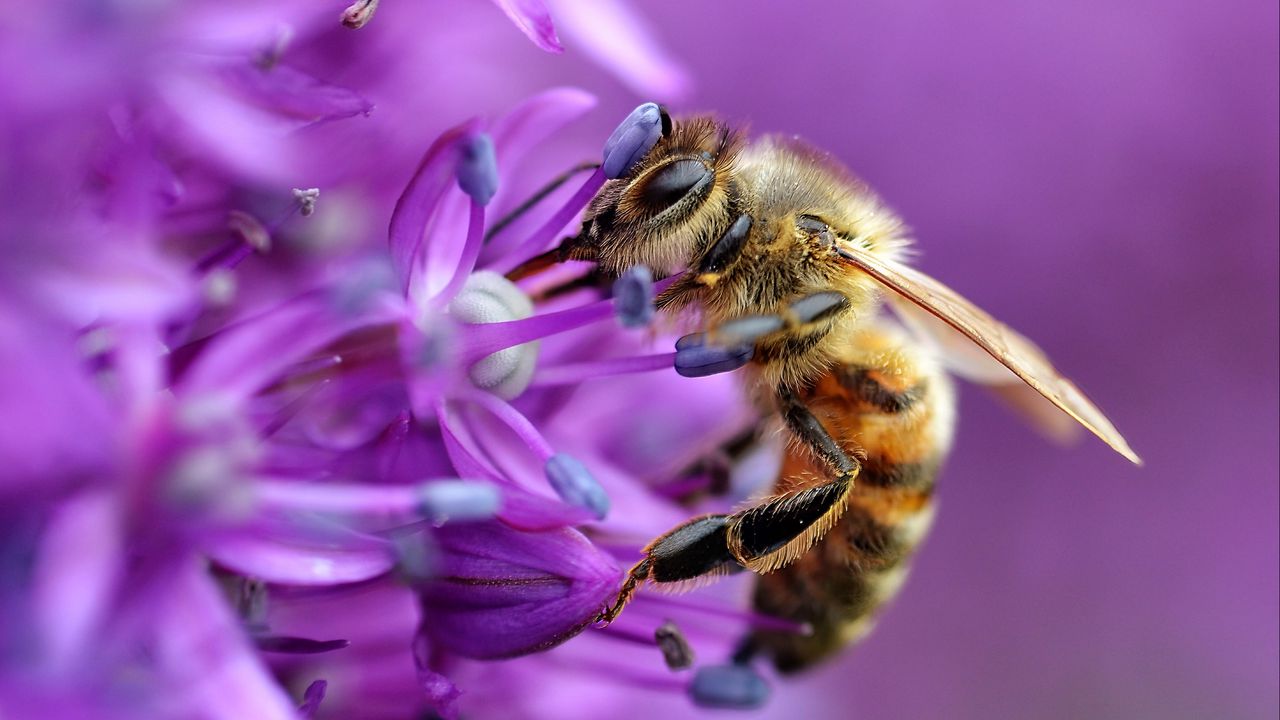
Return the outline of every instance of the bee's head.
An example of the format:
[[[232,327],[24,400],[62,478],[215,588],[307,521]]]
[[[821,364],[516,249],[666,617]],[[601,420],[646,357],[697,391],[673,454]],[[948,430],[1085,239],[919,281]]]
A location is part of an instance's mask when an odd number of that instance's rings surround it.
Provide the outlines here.
[[[657,113],[648,119],[658,138],[646,152],[641,144],[634,156],[627,152],[635,143],[627,146],[629,125],[625,122],[610,141],[612,145],[621,133],[620,151],[606,152],[605,171],[611,178],[588,206],[581,231],[576,241],[575,256],[597,261],[605,271],[616,274],[634,265],[645,265],[660,276],[672,274],[689,263],[692,254],[723,232],[733,218],[734,195],[732,166],[738,145],[737,134],[711,116],[701,116],[675,121],[661,108],[652,104],[639,107],[629,121],[642,112]]]

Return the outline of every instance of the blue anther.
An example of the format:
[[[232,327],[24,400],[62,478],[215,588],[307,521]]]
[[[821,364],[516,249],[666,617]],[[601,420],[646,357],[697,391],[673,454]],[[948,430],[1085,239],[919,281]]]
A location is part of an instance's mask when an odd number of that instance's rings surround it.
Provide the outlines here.
[[[744,665],[722,665],[699,667],[689,688],[690,695],[697,705],[713,708],[754,709],[763,706],[770,694],[770,687],[761,676],[749,667]]]
[[[562,453],[557,453],[547,460],[545,470],[549,483],[559,496],[568,504],[587,508],[593,512],[597,518],[604,518],[610,507],[609,498],[599,483],[581,462],[569,455]]]
[[[616,315],[621,326],[632,328],[646,326],[655,315],[654,300],[654,286],[652,274],[646,266],[634,266],[622,274],[613,284],[613,293]]]
[[[497,190],[499,179],[493,140],[487,133],[478,133],[463,140],[460,144],[460,152],[456,170],[457,181],[461,189],[481,205],[487,205]]]
[[[500,497],[497,487],[484,482],[461,480],[441,480],[424,483],[419,487],[419,497],[423,513],[438,523],[483,520],[493,517],[500,507]]]
[[[618,126],[605,143],[603,154],[602,171],[606,178],[615,179],[627,174],[654,146],[662,136],[662,111],[656,103],[649,102],[639,106]]]

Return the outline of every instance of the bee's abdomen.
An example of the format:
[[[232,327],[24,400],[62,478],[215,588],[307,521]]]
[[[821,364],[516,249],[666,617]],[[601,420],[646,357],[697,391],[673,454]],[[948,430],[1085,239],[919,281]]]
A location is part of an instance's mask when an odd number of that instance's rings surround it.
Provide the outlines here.
[[[771,631],[756,631],[750,641],[784,672],[803,670],[868,632],[876,611],[902,587],[910,557],[928,531],[934,512],[932,496],[938,469],[950,445],[954,398],[948,380],[929,359],[890,330],[866,330],[852,338],[845,352],[845,362],[824,374],[805,396],[806,404],[847,451],[863,459],[843,518],[811,551],[789,566],[758,578],[754,604],[759,612],[807,623],[813,630],[809,635]],[[823,468],[798,447],[785,456],[779,489],[821,483]]]

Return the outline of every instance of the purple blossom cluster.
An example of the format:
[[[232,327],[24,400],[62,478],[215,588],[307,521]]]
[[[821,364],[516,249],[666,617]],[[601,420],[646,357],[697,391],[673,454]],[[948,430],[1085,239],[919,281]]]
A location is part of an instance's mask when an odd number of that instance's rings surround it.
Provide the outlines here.
[[[416,84],[432,70],[393,66],[444,35],[378,33],[377,1],[360,0],[341,13],[297,3],[135,3],[108,1],[29,4],[0,23],[0,482],[0,713],[7,717],[225,718],[487,716],[597,717],[632,693],[668,695],[687,705],[755,706],[769,693],[765,681],[749,669],[720,665],[746,624],[780,622],[738,611],[732,591],[695,600],[642,597],[628,616],[606,629],[593,624],[644,543],[690,514],[733,501],[705,496],[709,476],[687,470],[753,421],[729,377],[687,380],[673,371],[672,335],[653,325],[653,279],[639,269],[611,288],[550,292],[573,267],[516,283],[503,275],[568,233],[594,192],[652,146],[645,105],[610,138],[582,139],[598,156],[537,203],[511,189],[546,183],[583,157],[542,158],[536,151],[593,108],[594,97],[569,87],[538,91],[503,115],[468,118],[467,98],[423,94]],[[677,94],[685,81],[626,6],[612,2],[551,5],[557,19],[599,63],[636,88]],[[551,14],[540,0],[495,2],[540,49],[561,52]],[[333,50],[351,47],[352,30],[368,36],[356,58]]]

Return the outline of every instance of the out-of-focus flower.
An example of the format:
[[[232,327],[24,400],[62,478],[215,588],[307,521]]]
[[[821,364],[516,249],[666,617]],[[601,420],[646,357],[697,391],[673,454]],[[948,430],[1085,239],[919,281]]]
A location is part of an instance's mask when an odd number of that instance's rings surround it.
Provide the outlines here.
[[[10,161],[0,170],[0,712],[30,715],[36,707],[104,717],[320,717],[480,713],[555,691],[536,679],[563,671],[545,658],[562,654],[585,677],[614,677],[590,658],[632,654],[634,685],[690,692],[699,703],[726,685],[668,673],[645,611],[720,617],[720,627],[688,633],[702,657],[723,658],[746,621],[729,602],[683,605],[639,600],[635,617],[601,630],[589,628],[639,547],[693,511],[682,503],[706,482],[686,470],[751,420],[730,381],[717,377],[692,388],[670,371],[676,353],[653,351],[652,294],[659,288],[641,268],[609,287],[541,297],[564,276],[512,282],[503,276],[569,231],[596,189],[653,145],[652,107],[636,112],[607,144],[600,165],[579,168],[561,190],[528,207],[509,188],[536,184],[559,171],[526,161],[535,149],[594,106],[594,97],[568,88],[543,91],[494,121],[477,118],[445,130],[429,144],[434,130],[418,130],[413,153],[422,161],[405,175],[365,172],[385,161],[395,163],[406,149],[398,132],[376,123],[379,107],[396,105],[403,88],[336,71],[308,54],[330,30],[304,5],[42,5],[0,27],[0,143]],[[557,43],[540,2],[498,3],[544,44]],[[508,694],[473,679],[477,667],[515,678]],[[639,25],[610,4],[629,53]],[[441,131],[460,114],[463,101],[426,124]],[[630,62],[631,83],[660,82]]]
[[[630,8],[624,0],[594,0],[588,3],[572,0],[494,0],[494,4],[541,50],[554,54],[563,53],[566,49],[557,32],[557,26],[564,28],[570,39],[570,50],[581,50],[635,91],[672,101],[686,97],[691,88],[691,81],[686,72],[661,45],[643,17]],[[380,6],[380,0],[356,0],[342,12],[341,23],[350,29],[360,29],[369,23]]]

